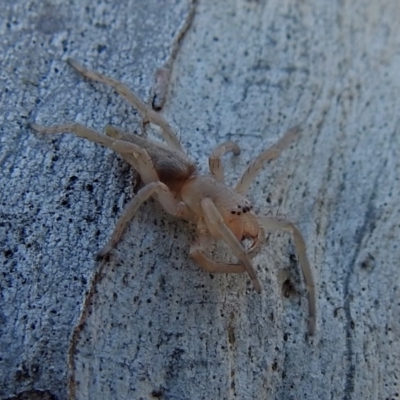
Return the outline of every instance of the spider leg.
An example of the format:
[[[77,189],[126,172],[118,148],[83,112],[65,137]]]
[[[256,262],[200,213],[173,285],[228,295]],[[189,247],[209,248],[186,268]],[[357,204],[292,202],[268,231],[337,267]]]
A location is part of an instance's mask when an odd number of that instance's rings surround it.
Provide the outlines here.
[[[112,145],[112,149],[119,153],[123,157],[133,157],[137,166],[137,169],[144,183],[147,184],[153,182],[159,181],[159,178],[155,169],[152,161],[147,151],[139,146],[133,143],[122,140],[114,140]]]
[[[209,168],[211,173],[215,179],[219,181],[224,182],[224,172],[223,167],[221,162],[221,158],[226,152],[232,151],[234,155],[240,155],[240,150],[239,146],[235,143],[231,141],[228,141],[223,143],[216,147],[212,153],[209,158]]]
[[[111,148],[115,140],[107,136],[100,134],[97,132],[78,123],[50,126],[49,127],[36,124],[31,122],[30,127],[36,131],[43,134],[49,134],[73,132],[76,136],[84,138],[88,140],[105,146]]]
[[[109,135],[103,135],[93,130],[82,125],[77,123],[60,125],[53,126],[47,127],[33,123],[30,124],[31,128],[40,133],[45,134],[64,133],[69,132],[73,133],[77,136],[102,145],[116,151],[129,163],[139,172],[140,172],[136,158],[126,152],[120,152],[115,146],[116,140]]]
[[[104,129],[106,135],[117,140],[121,140],[134,143],[137,141],[137,135],[129,132],[127,132],[113,125],[107,124]]]
[[[289,232],[293,235],[295,247],[305,284],[307,289],[309,310],[309,322],[308,327],[310,336],[314,334],[316,325],[316,297],[314,280],[312,272],[306,252],[306,247],[304,239],[298,227],[290,221],[275,217],[259,217],[259,221],[263,228],[270,231],[279,230],[284,230]]]
[[[141,115],[144,120],[147,120],[161,128],[162,135],[168,144],[173,148],[181,152],[184,152],[174,131],[165,119],[161,117],[161,115],[149,107],[141,100],[124,84],[114,79],[94,71],[88,69],[75,61],[71,59],[66,60],[71,66],[85,77],[111,86],[115,91],[129,102]]]
[[[236,186],[236,191],[244,195],[246,193],[254,179],[261,169],[266,162],[276,159],[280,155],[282,151],[290,145],[297,137],[300,131],[299,127],[297,126],[292,128],[274,145],[260,154],[257,158],[250,163],[239,180]]]
[[[121,238],[129,223],[136,213],[141,205],[150,197],[157,194],[159,199],[166,211],[175,216],[179,217],[182,211],[182,203],[176,201],[166,185],[159,181],[157,182],[152,182],[143,187],[128,204],[119,218],[117,222],[109,242],[102,248],[98,254],[99,257],[103,257],[109,253],[114,248]]]
[[[232,232],[225,223],[220,213],[210,198],[205,198],[201,200],[201,206],[203,211],[206,224],[212,234],[214,233],[224,240],[243,264],[245,267],[250,277],[257,292],[261,293],[261,286],[256,274],[256,272],[244,248]]]
[[[190,256],[206,271],[210,273],[241,273],[246,272],[246,268],[241,264],[235,264],[219,263],[214,261],[205,255],[204,252],[209,246],[209,236],[202,234],[201,233],[195,243],[191,245],[190,250]]]
[[[137,165],[137,169],[140,175],[142,180],[145,184],[149,184],[153,182],[161,183],[155,168],[153,162],[148,153],[145,149],[133,143],[121,140],[115,140],[112,147],[116,151],[121,154],[122,157],[134,158]],[[156,193],[158,200],[166,211],[172,215],[182,218],[188,219],[191,214],[187,206],[181,201],[177,201],[175,196],[166,185],[162,183],[163,190],[157,190]]]

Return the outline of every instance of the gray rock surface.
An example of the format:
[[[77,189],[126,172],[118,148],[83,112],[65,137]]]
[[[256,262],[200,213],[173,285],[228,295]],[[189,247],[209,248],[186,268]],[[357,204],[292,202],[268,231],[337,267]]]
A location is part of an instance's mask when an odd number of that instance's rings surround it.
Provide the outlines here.
[[[0,208],[1,277],[0,340],[0,398],[33,394],[39,398],[116,399],[398,399],[400,391],[400,303],[399,298],[400,160],[400,45],[399,4],[398,0],[330,2],[285,0],[220,2],[200,0],[191,25],[174,60],[169,98],[163,113],[177,130],[190,156],[206,171],[207,157],[216,144],[231,138],[243,148],[240,157],[225,157],[226,180],[232,184],[253,156],[276,141],[291,126],[300,123],[304,131],[300,140],[261,172],[249,194],[259,213],[280,213],[297,222],[305,237],[318,289],[318,316],[316,337],[306,336],[307,306],[304,286],[294,258],[292,239],[288,234],[273,234],[254,260],[264,289],[261,296],[254,292],[247,276],[209,275],[187,257],[194,227],[166,215],[154,201],[145,204],[108,262],[97,262],[93,256],[105,244],[122,209],[132,194],[130,168],[109,150],[67,134],[47,137],[33,133],[27,126],[28,120],[48,125],[77,121],[100,131],[108,122],[138,132],[141,128],[139,115],[109,88],[81,79],[65,62],[67,56],[123,81],[144,99],[149,99],[156,70],[167,63],[191,6],[187,1],[136,0],[128,2],[51,1],[37,2],[1,1],[0,158],[1,175]],[[216,256],[228,257],[227,248],[217,247]]]

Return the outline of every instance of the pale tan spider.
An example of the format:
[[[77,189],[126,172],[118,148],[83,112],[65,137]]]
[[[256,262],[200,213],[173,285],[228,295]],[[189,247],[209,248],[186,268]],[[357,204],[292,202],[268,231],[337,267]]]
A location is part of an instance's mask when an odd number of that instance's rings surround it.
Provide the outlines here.
[[[225,184],[221,157],[228,152],[239,154],[240,150],[237,144],[228,141],[220,145],[214,150],[209,158],[210,175],[203,176],[197,173],[195,164],[186,156],[172,128],[160,115],[145,104],[125,85],[111,78],[87,69],[73,60],[68,60],[69,64],[85,77],[107,84],[113,88],[132,105],[136,108],[144,120],[159,126],[167,145],[154,142],[135,134],[123,132],[115,127],[105,127],[106,135],[102,135],[80,124],[71,124],[48,127],[32,124],[32,128],[38,132],[46,134],[69,132],[112,149],[122,156],[140,175],[144,185],[128,204],[117,222],[109,242],[98,254],[102,256],[108,254],[119,241],[128,224],[142,204],[150,197],[157,199],[165,210],[173,216],[193,221],[197,226],[197,239],[190,249],[190,255],[205,270],[211,273],[242,273],[247,271],[257,292],[261,292],[261,286],[250,259],[259,245],[262,232],[280,229],[293,233],[295,247],[308,293],[309,313],[309,333],[314,334],[316,321],[316,303],[313,277],[306,253],[305,242],[299,229],[291,222],[285,219],[271,216],[256,216],[249,200],[244,196],[264,163],[278,157],[282,150],[290,145],[297,136],[299,130],[296,126],[290,130],[273,146],[262,153],[251,162],[233,189]],[[212,240],[221,239],[228,245],[240,262],[236,264],[221,263],[213,261],[205,253]],[[243,247],[242,241],[247,238],[254,240],[248,251]]]

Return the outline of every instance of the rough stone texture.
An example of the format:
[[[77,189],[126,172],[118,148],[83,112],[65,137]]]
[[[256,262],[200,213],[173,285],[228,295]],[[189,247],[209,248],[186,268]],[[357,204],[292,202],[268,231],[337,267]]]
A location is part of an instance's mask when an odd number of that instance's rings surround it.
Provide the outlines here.
[[[0,156],[1,176],[0,207],[1,278],[0,339],[0,396],[4,398],[30,391],[52,397],[136,399],[160,398],[171,399],[398,399],[400,391],[400,303],[399,299],[400,145],[399,117],[400,95],[400,4],[397,0],[321,2],[288,0],[219,2],[199,0],[195,18],[175,61],[170,96],[164,115],[177,128],[188,153],[206,170],[207,156],[215,145],[229,138],[241,144],[242,156],[225,160],[227,181],[232,183],[252,156],[276,141],[290,127],[301,122],[304,136],[260,174],[249,195],[260,213],[281,213],[298,223],[305,236],[318,288],[318,320],[316,337],[306,338],[307,306],[303,283],[294,260],[290,235],[274,234],[255,260],[264,289],[261,296],[254,292],[246,276],[207,275],[187,257],[193,230],[187,223],[170,218],[153,201],[144,206],[108,263],[95,262],[94,254],[108,239],[116,219],[131,195],[129,168],[110,151],[69,135],[46,137],[34,134],[25,124],[29,120],[45,124],[78,121],[99,130],[108,123],[140,131],[140,120],[126,103],[106,87],[83,80],[64,61],[69,56],[125,82],[143,98],[148,98],[156,69],[163,65],[191,6],[185,1],[136,0],[129,2],[52,1],[38,2],[17,0],[0,2],[1,68]],[[225,247],[218,247],[217,256],[228,256]]]

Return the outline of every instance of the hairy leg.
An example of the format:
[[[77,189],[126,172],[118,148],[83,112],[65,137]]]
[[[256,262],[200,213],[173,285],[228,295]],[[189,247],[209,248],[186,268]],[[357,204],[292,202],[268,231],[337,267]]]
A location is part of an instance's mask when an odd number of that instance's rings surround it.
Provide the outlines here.
[[[221,215],[211,199],[209,198],[205,198],[201,200],[201,206],[203,211],[206,224],[210,231],[215,233],[226,242],[235,255],[244,265],[250,277],[257,292],[261,293],[261,286],[256,274],[256,272],[244,248],[232,232],[225,223]]]
[[[162,134],[168,145],[179,151],[184,152],[173,129],[163,117],[159,114],[149,107],[141,100],[124,84],[112,78],[88,69],[70,58],[66,61],[75,69],[84,76],[90,79],[109,85],[131,104],[141,115],[144,120],[147,120],[161,128]]]
[[[124,148],[121,146],[121,142],[116,140],[110,136],[100,134],[97,132],[80,124],[75,123],[71,124],[59,125],[47,127],[32,123],[31,128],[40,133],[45,134],[65,133],[70,132],[77,136],[102,145],[111,149],[117,152],[131,165],[140,173],[139,167],[135,157],[133,155],[126,152],[120,152],[116,146],[116,143],[119,142],[119,148]]]
[[[159,178],[155,169],[152,161],[147,151],[141,147],[133,143],[122,140],[115,140],[111,148],[125,158],[134,158],[139,173],[143,182],[146,184],[153,182],[159,181]]]
[[[231,141],[228,141],[216,147],[212,153],[209,158],[209,168],[211,173],[215,179],[219,181],[224,182],[224,172],[223,167],[221,162],[221,158],[226,152],[232,151],[234,155],[240,155],[240,150],[239,146],[235,143]]]
[[[204,254],[204,252],[209,246],[209,237],[201,233],[195,243],[191,245],[190,250],[190,256],[206,271],[212,273],[241,273],[246,272],[246,268],[241,264],[231,264],[215,262]]]
[[[157,194],[160,202],[166,211],[175,216],[180,217],[182,210],[183,204],[176,201],[166,185],[158,181],[159,182],[152,182],[143,187],[128,204],[119,218],[117,222],[111,237],[107,245],[102,248],[98,254],[98,256],[102,257],[106,255],[114,248],[121,238],[129,223],[136,213],[141,205],[150,197]]]
[[[50,126],[49,127],[36,124],[37,123],[33,123],[29,125],[32,129],[40,133],[45,134],[65,133],[69,132],[73,133],[77,136],[102,145],[107,147],[112,148],[113,144],[115,141],[114,139],[99,133],[78,123]]]
[[[292,128],[274,145],[260,154],[257,158],[250,163],[239,180],[236,186],[236,191],[244,195],[248,190],[250,186],[254,179],[261,169],[266,162],[276,159],[280,155],[282,151],[286,148],[297,138],[300,131],[299,127],[297,126]]]
[[[267,231],[284,230],[292,233],[294,240],[295,247],[302,273],[308,293],[309,313],[309,323],[308,327],[310,336],[314,334],[316,325],[316,297],[314,280],[312,272],[306,252],[306,247],[304,239],[298,227],[290,221],[275,217],[259,217],[259,221],[263,228]]]

